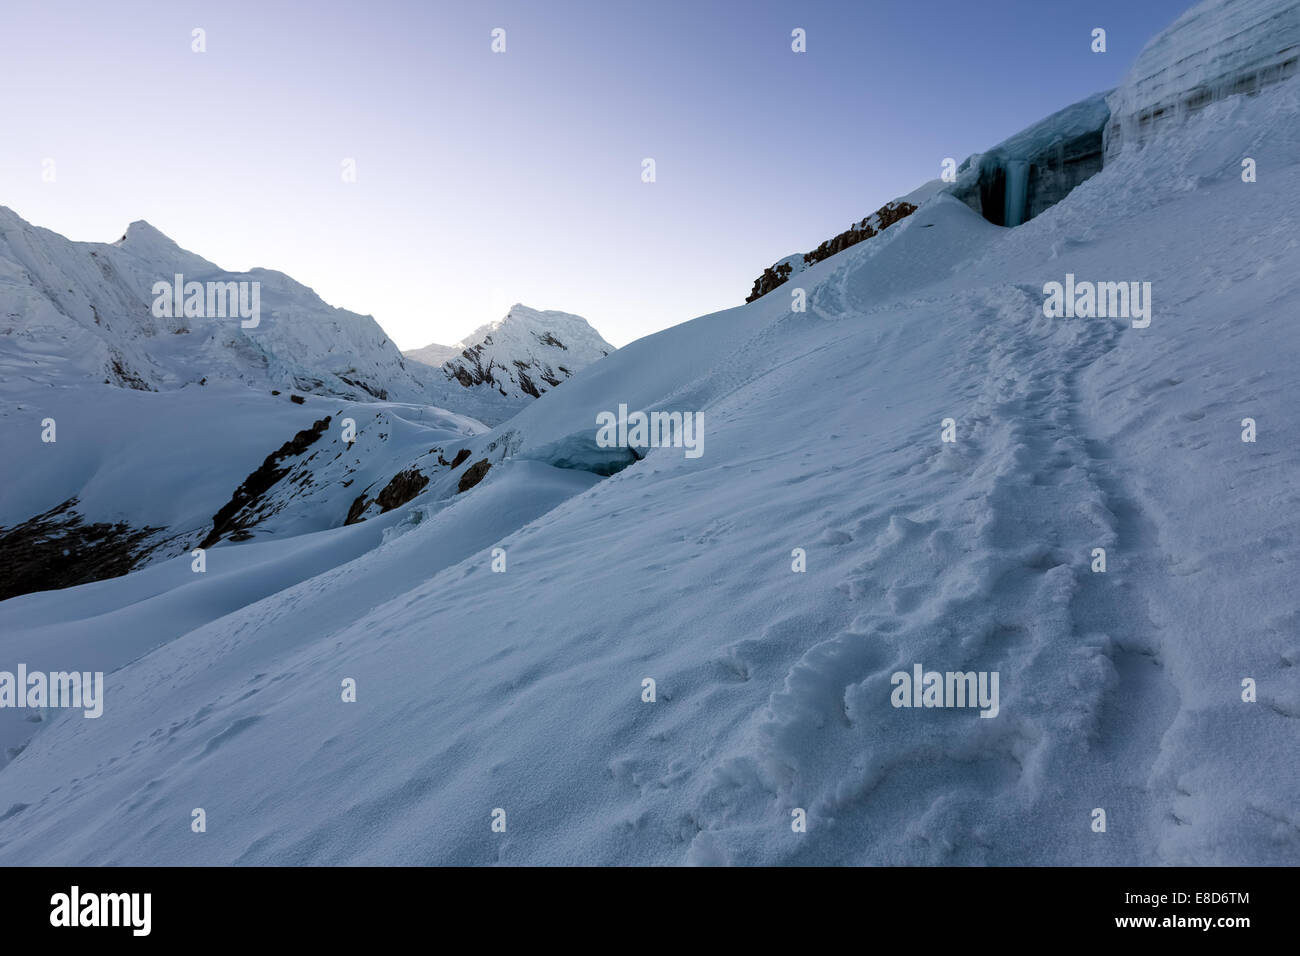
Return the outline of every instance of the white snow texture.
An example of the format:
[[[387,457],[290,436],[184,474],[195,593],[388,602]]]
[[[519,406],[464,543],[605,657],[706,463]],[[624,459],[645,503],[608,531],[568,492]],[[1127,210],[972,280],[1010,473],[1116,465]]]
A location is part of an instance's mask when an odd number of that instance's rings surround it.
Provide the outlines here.
[[[1125,118],[1226,72],[1248,70],[1260,37],[1293,36],[1296,6],[1278,0],[1210,0],[1155,39],[1110,104],[1123,132],[1101,172],[1018,228],[999,228],[941,191],[890,230],[802,271],[807,313],[777,294],[670,328],[613,351],[487,430],[449,393],[434,404],[372,320],[327,308],[282,275],[260,275],[311,322],[173,333],[139,314],[109,337],[92,313],[120,315],[121,288],[187,256],[140,224],[119,248],[70,244],[0,213],[5,525],[79,494],[88,514],[198,534],[243,478],[295,431],[331,415],[296,495],[245,540],[213,545],[199,574],[183,550],[124,576],[0,602],[0,669],[105,670],[104,713],[0,711],[0,864],[1292,864],[1300,863],[1300,599],[1293,580],[1300,560],[1300,333],[1300,77],[1213,98],[1171,122],[1124,127]],[[625,460],[594,442],[597,414],[627,408],[703,413],[704,455],[664,446]],[[892,674],[925,670],[998,672],[1000,711],[892,706]],[[1077,280],[1152,283],[1152,320],[1045,317],[1044,284]],[[344,526],[350,500],[413,465],[433,477],[413,501]],[[113,348],[154,387],[209,381],[159,395],[101,383]],[[296,377],[330,382],[297,407],[265,390]],[[352,366],[387,402],[336,383]],[[431,463],[433,446],[469,454],[455,470]],[[470,462],[491,464],[479,484],[457,491]],[[365,427],[352,448],[338,434],[344,416]],[[58,419],[58,443],[40,442],[44,417]],[[190,832],[194,807],[206,810],[207,833]],[[493,809],[507,811],[506,833],[491,830]],[[1257,182],[1242,181],[1244,157],[1257,162]]]

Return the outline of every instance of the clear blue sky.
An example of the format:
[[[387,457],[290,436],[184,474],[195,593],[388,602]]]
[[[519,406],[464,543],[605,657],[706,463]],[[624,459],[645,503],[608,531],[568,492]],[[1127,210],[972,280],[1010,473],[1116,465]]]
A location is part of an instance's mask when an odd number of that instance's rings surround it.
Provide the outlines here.
[[[526,0],[522,2],[339,0],[2,0],[0,50],[7,80],[0,147],[0,201],[33,222],[78,240],[115,241],[130,221],[144,218],[184,246],[230,269],[274,267],[313,287],[328,303],[375,316],[402,348],[456,340],[516,302],[583,314],[616,345],[701,314],[740,303],[760,270],[790,252],[806,251],[885,202],[938,175],[941,160],[982,150],[1055,110],[1119,82],[1144,42],[1189,6],[1192,0],[879,0],[780,2],[760,0]],[[1092,28],[1107,29],[1108,53],[1090,52]],[[790,51],[793,28],[807,30],[807,53]],[[194,27],[206,29],[207,53],[190,51]],[[656,159],[657,183],[640,181],[644,157]],[[494,27],[506,29],[506,53],[489,50]],[[356,159],[357,183],[342,182],[343,159]],[[41,181],[44,159],[54,159],[56,182]]]

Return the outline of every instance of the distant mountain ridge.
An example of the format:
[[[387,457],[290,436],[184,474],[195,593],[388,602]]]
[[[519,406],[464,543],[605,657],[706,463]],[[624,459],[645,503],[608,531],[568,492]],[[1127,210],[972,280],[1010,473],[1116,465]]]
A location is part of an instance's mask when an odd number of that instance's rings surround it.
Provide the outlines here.
[[[221,381],[355,399],[432,400],[423,376],[409,369],[399,350],[373,318],[329,306],[311,289],[280,272],[258,268],[243,273],[229,272],[185,249],[144,221],[133,222],[119,241],[108,243],[77,242],[30,224],[8,208],[0,207],[0,374],[50,383],[69,380],[101,382],[139,390],[164,391]],[[249,328],[237,316],[217,318],[178,314],[171,308],[155,309],[157,283],[175,283],[177,275],[188,283],[255,284],[260,315]]]
[[[457,382],[466,389],[498,394],[503,398],[521,401],[539,397],[580,370],[616,350],[584,319],[574,314],[554,310],[540,311],[516,303],[504,318],[481,326],[454,346],[433,344],[403,353],[405,357],[440,368],[448,380]]]

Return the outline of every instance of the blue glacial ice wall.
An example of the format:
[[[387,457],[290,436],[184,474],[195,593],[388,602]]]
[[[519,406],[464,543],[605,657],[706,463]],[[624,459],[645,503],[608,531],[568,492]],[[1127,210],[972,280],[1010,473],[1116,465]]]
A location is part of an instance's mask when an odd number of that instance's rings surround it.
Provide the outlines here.
[[[963,163],[947,191],[995,224],[1014,227],[1040,214],[1101,168],[1125,147],[1142,145],[1162,130],[1178,124],[1210,103],[1232,95],[1253,95],[1300,72],[1300,0],[1202,0],[1149,42],[1119,87],[1074,104]]]
[[[1104,92],[1065,108],[981,154],[970,157],[959,168],[957,181],[947,190],[995,225],[1015,226],[1029,220],[1064,198],[1072,189],[1103,168],[1104,133],[1111,114]]]
[[[1105,155],[1108,160],[1127,145],[1141,145],[1165,127],[1175,126],[1210,103],[1237,94],[1252,95],[1295,74],[1300,63],[1300,3],[1295,0],[1205,0],[1187,11],[1145,46],[1123,82],[1108,98],[1111,116],[1106,132]]]

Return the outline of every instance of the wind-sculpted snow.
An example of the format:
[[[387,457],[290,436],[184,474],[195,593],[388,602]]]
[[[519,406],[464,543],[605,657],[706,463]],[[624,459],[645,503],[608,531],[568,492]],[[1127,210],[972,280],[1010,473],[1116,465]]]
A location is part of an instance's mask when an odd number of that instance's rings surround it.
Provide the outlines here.
[[[1300,857],[1296,761],[1300,603],[1291,581],[1300,551],[1295,415],[1300,347],[1290,305],[1300,294],[1300,89],[1295,81],[1214,103],[1121,157],[1017,230],[1000,229],[942,194],[881,235],[807,268],[808,312],[775,295],[649,336],[609,355],[491,432],[457,439],[471,454],[409,503],[354,524],[212,548],[204,576],[181,558],[120,579],[0,603],[5,649],[34,667],[93,666],[107,670],[101,718],[58,713],[7,738],[23,748],[1,771],[0,861],[7,863],[623,863],[1294,864]],[[602,479],[583,433],[617,406],[702,412],[707,439],[699,459],[662,446]],[[1151,282],[1154,309],[1147,329],[1122,318],[1047,318],[1043,287],[1066,277]],[[894,706],[893,675],[915,667],[999,674],[998,713]],[[458,472],[483,459],[492,466],[472,489],[453,492]],[[374,493],[410,463],[395,455],[374,471]],[[1243,183],[1239,159],[1248,152],[1268,174]],[[187,826],[192,807],[207,810],[206,834]],[[508,813],[507,833],[490,830],[495,807]],[[1242,442],[1244,418],[1258,423],[1257,442]],[[1243,679],[1257,683],[1257,703],[1242,700]],[[355,680],[356,703],[341,702],[343,681]],[[807,812],[807,833],[790,827],[796,809]]]

